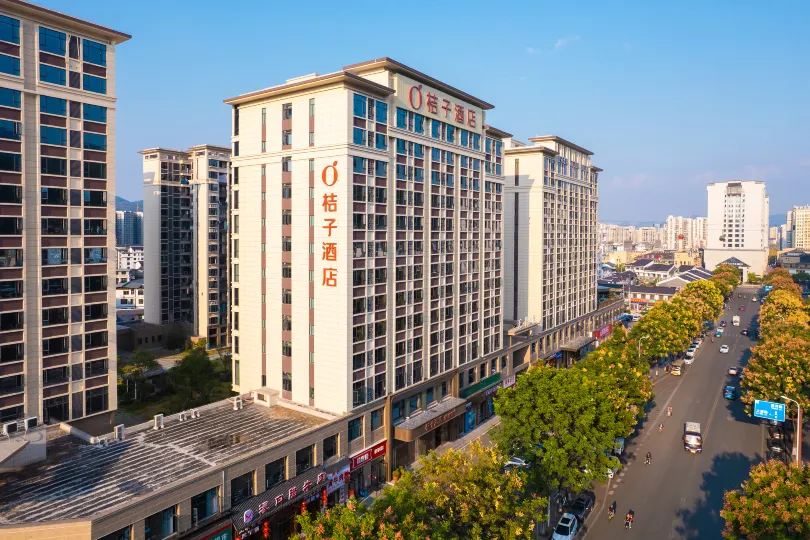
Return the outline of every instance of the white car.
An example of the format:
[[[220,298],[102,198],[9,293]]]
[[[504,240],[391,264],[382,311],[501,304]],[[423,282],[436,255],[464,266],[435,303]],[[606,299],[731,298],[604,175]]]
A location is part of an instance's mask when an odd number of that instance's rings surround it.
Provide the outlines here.
[[[725,344],[720,346],[720,353],[728,353],[729,351],[729,346]]]
[[[683,361],[685,365],[691,365],[694,361],[694,356],[687,356]]]
[[[727,371],[728,374],[731,375],[735,376],[739,374],[740,370],[738,366],[730,366]]]
[[[554,530],[552,537],[552,540],[573,540],[576,538],[578,531],[578,523],[576,517],[572,514],[568,513],[564,513]]]
[[[752,297],[752,301],[755,302],[759,301],[758,300],[757,297]]]

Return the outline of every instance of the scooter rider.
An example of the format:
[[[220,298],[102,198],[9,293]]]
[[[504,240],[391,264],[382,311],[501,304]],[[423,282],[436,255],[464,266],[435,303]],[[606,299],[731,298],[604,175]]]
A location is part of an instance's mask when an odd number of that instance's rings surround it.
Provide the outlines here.
[[[647,465],[651,464],[651,452],[647,452],[645,462],[646,466]]]
[[[672,408],[673,407],[669,406],[667,408],[667,416],[670,417],[672,416]]]
[[[628,513],[625,518],[625,529],[632,528],[632,523],[634,518],[632,513]]]

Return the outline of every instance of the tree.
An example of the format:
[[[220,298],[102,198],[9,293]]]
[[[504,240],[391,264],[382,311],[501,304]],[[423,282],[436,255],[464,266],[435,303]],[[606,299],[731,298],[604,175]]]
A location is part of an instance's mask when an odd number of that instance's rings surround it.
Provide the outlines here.
[[[615,264],[616,272],[619,273],[624,272],[626,267],[625,263],[619,262]]]
[[[655,304],[649,311],[630,332],[630,337],[636,341],[636,348],[640,342],[641,357],[651,361],[655,361],[666,356],[686,350],[691,340],[699,331],[699,326],[694,316],[689,313],[688,308],[683,301],[674,302],[674,298],[671,302],[662,301]]]
[[[701,280],[687,284],[680,292],[677,297],[682,299],[689,307],[699,321],[713,321],[722,313],[724,301],[723,295],[714,282],[707,280]]]
[[[193,401],[209,402],[218,384],[218,379],[213,365],[206,352],[204,341],[201,348],[198,344],[186,352],[182,358],[169,372],[169,378],[172,384],[184,402],[185,406],[189,406]]]
[[[763,281],[766,285],[770,285],[772,280],[776,279],[780,277],[791,278],[791,274],[787,269],[783,268],[776,268],[764,276]]]
[[[399,522],[394,520],[393,510],[380,516],[372,512],[364,505],[352,497],[343,505],[338,505],[328,509],[322,513],[314,513],[304,512],[296,517],[302,535],[309,540],[353,540],[359,538],[386,540],[421,540],[425,538],[424,524],[415,524],[412,518]],[[291,540],[300,538],[297,534]]]
[[[708,280],[714,284],[721,294],[726,298],[732,293],[733,287],[725,280],[716,276],[714,276]]]
[[[781,401],[780,396],[785,395],[798,401],[803,409],[810,406],[810,341],[802,337],[794,337],[790,335],[779,334],[768,338],[759,345],[751,349],[752,355],[741,381],[741,387],[744,391],[740,399],[745,403],[750,414],[755,399]]]
[[[531,538],[536,521],[544,520],[547,499],[536,495],[527,486],[524,473],[516,470],[504,472],[505,458],[493,448],[485,448],[475,441],[467,451],[450,450],[440,455],[433,452],[422,458],[420,466],[412,472],[406,472],[394,486],[386,488],[381,496],[373,504],[371,510],[377,516],[392,516],[398,524],[411,519],[415,525],[424,524],[422,538],[445,539],[489,538],[515,540],[521,538]]]
[[[606,348],[600,346],[576,366],[595,382],[599,392],[615,405],[616,427],[615,437],[627,437],[637,422],[637,414],[641,414],[645,405],[653,395],[652,382],[647,374],[649,366],[645,360],[637,361],[631,347],[627,346],[622,349]]]
[[[747,279],[748,283],[755,284],[757,284],[761,282],[761,280],[759,276],[754,272],[749,271],[747,275]]]
[[[517,379],[515,387],[499,390],[495,404],[496,411],[502,421],[493,436],[504,453],[521,457],[532,464],[529,472],[531,485],[538,489],[550,489],[566,487],[578,492],[589,486],[594,479],[604,478],[609,468],[618,468],[618,460],[610,456],[614,446],[615,433],[621,430],[619,415],[625,415],[625,410],[617,414],[615,403],[600,392],[597,383],[580,370],[561,370],[536,366]]]
[[[795,282],[800,283],[805,283],[810,282],[810,274],[806,272],[802,271],[798,272],[792,276]]]
[[[765,334],[769,333],[778,326],[794,324],[807,325],[810,318],[807,312],[806,307],[800,296],[796,295],[795,292],[782,289],[774,289],[768,295],[762,305],[759,316],[759,324]]]
[[[129,361],[121,367],[121,372],[124,379],[127,383],[127,392],[129,389],[129,383],[132,382],[134,389],[134,400],[142,399],[147,380],[146,374],[161,367],[152,353],[143,349],[135,349]],[[139,388],[141,391],[139,396]]]
[[[790,540],[810,538],[810,467],[799,467],[793,464],[787,465],[775,460],[755,465],[751,470],[749,478],[738,490],[726,492],[724,507],[720,514],[726,521],[724,537],[730,540]]]
[[[788,291],[800,296],[802,292],[802,288],[790,277],[778,276],[770,281],[770,286],[773,288],[769,294],[775,291],[779,290],[783,290]]]

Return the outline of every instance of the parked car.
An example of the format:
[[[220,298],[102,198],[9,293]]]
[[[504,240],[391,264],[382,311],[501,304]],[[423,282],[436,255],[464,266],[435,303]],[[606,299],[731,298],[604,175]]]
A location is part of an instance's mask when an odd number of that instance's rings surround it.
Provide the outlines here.
[[[578,496],[571,506],[570,513],[574,515],[581,524],[585,521],[593,509],[595,502],[594,496],[591,493],[585,492]]]
[[[729,351],[729,346],[725,344],[722,344],[720,348],[720,353],[728,353]]]
[[[777,426],[770,426],[768,429],[769,438],[779,440],[784,440],[784,434],[781,429]]]
[[[745,306],[742,306],[742,304],[739,308],[740,311],[744,311],[745,310]]]
[[[722,328],[721,328],[716,331],[714,336],[717,338],[719,338],[723,336]]]
[[[730,386],[725,386],[723,395],[725,399],[734,401],[737,397],[737,395],[736,388],[733,386],[728,385]]]
[[[725,320],[721,320],[720,322],[720,326],[722,327],[726,327],[727,326],[727,322]]]
[[[552,540],[573,540],[576,538],[579,528],[577,518],[572,514],[568,513],[564,513],[554,530],[552,537]]]
[[[752,302],[756,302],[758,301],[757,297],[752,297]]]
[[[727,371],[728,374],[731,375],[735,376],[739,374],[739,367],[737,366],[730,366]]]
[[[748,336],[749,335],[748,330],[744,329],[742,330],[741,331],[741,335],[746,336]]]

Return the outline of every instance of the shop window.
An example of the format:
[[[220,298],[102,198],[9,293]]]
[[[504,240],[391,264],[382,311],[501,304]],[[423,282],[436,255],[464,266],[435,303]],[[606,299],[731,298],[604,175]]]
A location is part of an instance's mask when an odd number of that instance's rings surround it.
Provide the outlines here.
[[[326,438],[323,442],[323,460],[326,461],[333,457],[337,455],[338,447],[338,435],[336,434]]]
[[[282,458],[266,465],[265,470],[265,488],[269,489],[277,485],[286,481],[286,458]]]
[[[255,495],[254,482],[254,473],[251,471],[235,478],[231,479],[231,506],[235,506],[240,503],[250,498]]]
[[[362,418],[358,418],[349,421],[348,426],[348,437],[350,442],[357,439],[362,436]]]

